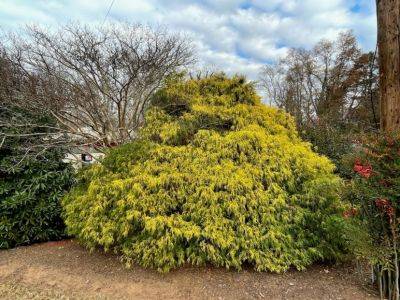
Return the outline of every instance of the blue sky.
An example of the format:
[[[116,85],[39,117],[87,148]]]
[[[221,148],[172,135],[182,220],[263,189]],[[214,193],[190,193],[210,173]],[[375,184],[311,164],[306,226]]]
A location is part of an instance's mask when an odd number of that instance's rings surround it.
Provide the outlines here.
[[[200,65],[223,70],[229,73],[242,73],[256,80],[260,68],[263,64],[275,61],[284,55],[290,47],[303,47],[308,48],[322,38],[334,39],[340,31],[352,29],[357,36],[363,49],[370,50],[375,49],[376,37],[375,0],[175,0],[115,0],[106,21],[119,21],[138,22],[154,25],[165,25],[172,30],[186,33],[192,40],[196,48]],[[11,30],[27,23],[34,23],[46,26],[54,26],[72,21],[93,24],[103,23],[112,0],[0,0],[0,26],[5,30]]]

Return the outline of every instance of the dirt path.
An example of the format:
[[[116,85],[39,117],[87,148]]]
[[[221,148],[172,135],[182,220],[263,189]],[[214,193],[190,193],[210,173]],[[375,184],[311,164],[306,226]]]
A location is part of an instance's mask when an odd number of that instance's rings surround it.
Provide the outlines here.
[[[147,270],[136,266],[129,270],[125,269],[116,256],[108,255],[97,252],[91,254],[73,241],[61,241],[41,244],[4,251],[0,251],[0,299],[7,299],[264,299],[372,299],[376,297],[366,290],[354,274],[351,267],[337,267],[315,266],[304,272],[291,271],[281,275],[266,273],[258,273],[247,270],[241,272],[231,271],[209,267],[199,268],[192,267],[182,268],[163,275],[151,270]]]

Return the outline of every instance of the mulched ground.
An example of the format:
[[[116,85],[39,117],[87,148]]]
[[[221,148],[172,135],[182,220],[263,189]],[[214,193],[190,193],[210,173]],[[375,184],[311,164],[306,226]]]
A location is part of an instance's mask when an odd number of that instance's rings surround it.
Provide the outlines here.
[[[90,253],[72,240],[52,242],[0,251],[0,299],[308,299],[374,299],[378,298],[371,286],[356,273],[353,267],[348,265],[334,266],[314,265],[304,272],[290,271],[284,274],[258,273],[251,270],[245,270],[240,272],[211,267],[184,267],[166,274],[162,274],[136,266],[126,269],[116,256],[98,252]]]

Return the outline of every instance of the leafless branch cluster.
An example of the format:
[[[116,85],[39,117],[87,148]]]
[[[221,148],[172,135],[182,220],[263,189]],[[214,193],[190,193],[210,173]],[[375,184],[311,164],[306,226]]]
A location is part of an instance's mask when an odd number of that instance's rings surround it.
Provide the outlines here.
[[[378,105],[377,86],[377,64],[372,53],[362,53],[353,34],[349,32],[344,32],[334,41],[321,40],[312,50],[300,49],[292,49],[288,52],[287,56],[274,65],[265,66],[261,72],[260,81],[267,93],[269,99],[276,105],[291,113],[296,119],[299,126],[311,123],[323,118],[335,123],[356,121],[367,119],[369,123],[375,126],[379,123],[377,109]]]
[[[2,87],[3,105],[10,104],[29,110],[34,110],[51,116],[58,121],[51,132],[56,137],[67,137],[74,143],[90,143],[103,147],[123,143],[134,138],[143,121],[143,115],[150,102],[151,97],[168,75],[179,70],[192,62],[192,54],[190,42],[179,34],[172,34],[164,29],[155,30],[141,25],[119,24],[95,28],[77,25],[65,26],[56,31],[50,31],[34,26],[28,27],[20,34],[10,34],[2,55],[2,59],[14,73],[21,83],[16,91],[16,84],[9,82]],[[2,124],[2,126],[27,126],[26,122],[15,120],[14,124]]]

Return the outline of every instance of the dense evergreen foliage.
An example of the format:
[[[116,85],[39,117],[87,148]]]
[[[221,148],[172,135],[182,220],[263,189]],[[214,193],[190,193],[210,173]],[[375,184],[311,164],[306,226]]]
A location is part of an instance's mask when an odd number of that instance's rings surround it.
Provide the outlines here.
[[[0,118],[3,124],[12,124],[11,120],[21,116],[30,120],[30,124],[38,124],[37,126],[28,128],[27,127],[7,126],[2,127],[2,139],[3,143],[0,149],[0,248],[7,248],[30,243],[58,239],[65,236],[65,226],[61,218],[61,210],[60,199],[73,182],[72,171],[69,165],[62,162],[65,153],[60,149],[52,149],[46,150],[40,146],[40,151],[35,148],[44,142],[41,134],[50,129],[39,126],[52,124],[50,119],[45,116],[39,116],[10,107],[3,107],[0,111]]]
[[[294,122],[288,114],[262,104],[252,85],[239,76],[228,78],[222,74],[198,80],[187,80],[180,77],[171,78],[157,94],[146,116],[146,125],[141,132],[139,140],[110,151],[103,162],[83,171],[78,185],[64,198],[65,218],[69,233],[76,235],[83,244],[92,249],[98,246],[121,253],[128,265],[134,262],[163,271],[188,263],[198,265],[207,263],[239,269],[246,263],[258,270],[283,271],[292,266],[302,269],[316,260],[336,258],[343,253],[341,207],[338,196],[341,180],[333,174],[334,166],[328,159],[313,152],[309,144],[301,141],[296,131]]]

